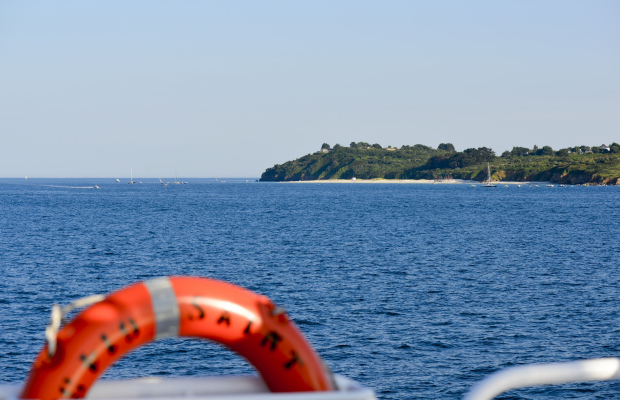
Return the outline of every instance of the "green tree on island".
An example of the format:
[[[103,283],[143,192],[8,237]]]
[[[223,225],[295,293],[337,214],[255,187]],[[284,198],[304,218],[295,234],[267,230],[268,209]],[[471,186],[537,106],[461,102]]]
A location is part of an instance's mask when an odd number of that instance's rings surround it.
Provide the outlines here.
[[[440,143],[438,147],[439,150],[442,150],[450,152],[456,152],[454,145],[451,143]]]
[[[513,147],[510,153],[511,153],[511,156],[525,156],[529,154],[530,153],[530,149],[523,147]]]

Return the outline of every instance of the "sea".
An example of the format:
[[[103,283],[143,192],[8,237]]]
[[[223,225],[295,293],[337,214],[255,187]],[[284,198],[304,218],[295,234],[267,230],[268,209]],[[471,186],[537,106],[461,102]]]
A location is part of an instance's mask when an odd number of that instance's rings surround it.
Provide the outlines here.
[[[20,383],[26,378],[33,360],[44,344],[44,333],[53,303],[66,304],[84,296],[109,293],[133,283],[162,276],[181,275],[208,277],[233,283],[267,296],[284,308],[333,371],[373,389],[379,399],[461,399],[474,383],[503,368],[527,364],[620,356],[620,187],[530,186],[485,188],[462,184],[406,184],[262,183],[253,179],[181,179],[189,184],[161,186],[158,179],[136,179],[137,184],[98,179],[0,179],[0,383]],[[106,372],[102,379],[124,379],[147,376],[177,377],[252,374],[256,372],[239,356],[209,341],[175,338],[154,342],[126,356]],[[549,386],[514,390],[499,399],[620,399],[620,381]]]

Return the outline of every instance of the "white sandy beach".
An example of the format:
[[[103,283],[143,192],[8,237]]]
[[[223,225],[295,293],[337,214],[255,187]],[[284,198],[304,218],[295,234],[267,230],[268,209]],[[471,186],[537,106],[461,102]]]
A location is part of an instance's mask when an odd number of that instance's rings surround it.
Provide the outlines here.
[[[482,182],[466,180],[448,180],[440,181],[421,179],[422,180],[404,179],[358,179],[354,180],[348,179],[331,179],[329,180],[320,180],[298,181],[289,181],[283,183],[311,183],[320,184],[324,183],[345,184],[422,184],[436,184],[440,185],[451,184],[459,184],[480,185]],[[493,183],[499,186],[502,185],[517,185],[540,184],[546,184],[549,182],[532,182],[502,181]]]

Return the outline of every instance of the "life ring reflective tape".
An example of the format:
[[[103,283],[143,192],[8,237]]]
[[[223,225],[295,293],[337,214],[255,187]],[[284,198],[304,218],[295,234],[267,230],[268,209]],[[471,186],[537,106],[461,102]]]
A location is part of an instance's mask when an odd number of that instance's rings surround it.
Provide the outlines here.
[[[20,397],[24,399],[51,400],[61,398],[82,398],[100,375],[117,360],[133,349],[156,339],[176,336],[205,338],[223,344],[243,357],[256,368],[271,392],[292,392],[334,389],[331,376],[319,357],[293,323],[268,298],[231,284],[206,278],[188,277],[167,277],[139,283],[120,290],[86,309],[58,332],[55,352],[50,356],[46,345],[36,359]]]

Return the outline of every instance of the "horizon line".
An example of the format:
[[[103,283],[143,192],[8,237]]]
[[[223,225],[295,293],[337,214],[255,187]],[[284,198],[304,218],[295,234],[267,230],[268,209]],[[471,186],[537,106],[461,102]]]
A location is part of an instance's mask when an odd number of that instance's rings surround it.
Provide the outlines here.
[[[23,180],[34,179],[109,179],[113,180],[117,179],[124,180],[122,179],[130,180],[130,177],[87,177],[89,176],[81,177],[51,176],[23,176],[19,177],[11,176],[0,176],[0,179],[19,179]],[[177,177],[177,180],[182,179],[260,179],[260,176],[253,177],[249,176],[219,176],[207,177],[188,176],[184,177]],[[137,177],[132,179],[174,179],[174,177],[164,177],[166,176],[158,177],[149,176],[147,177]]]

